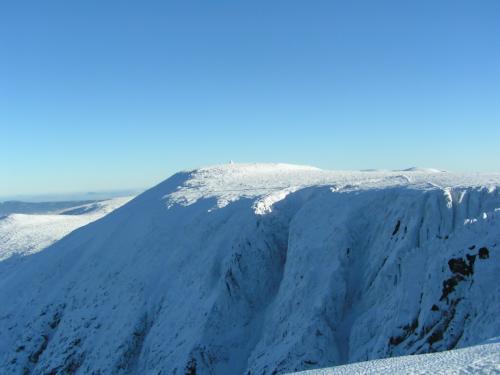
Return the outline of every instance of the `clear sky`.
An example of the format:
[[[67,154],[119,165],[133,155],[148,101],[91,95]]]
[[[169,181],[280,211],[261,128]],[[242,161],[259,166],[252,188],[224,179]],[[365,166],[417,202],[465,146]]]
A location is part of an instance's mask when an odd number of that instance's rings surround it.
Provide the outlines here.
[[[330,169],[404,168],[412,166],[432,167],[460,171],[500,171],[500,0],[331,1],[228,1],[92,1],[19,1],[0,2],[0,196],[5,195],[149,187],[178,170],[217,163],[263,161],[308,164]]]

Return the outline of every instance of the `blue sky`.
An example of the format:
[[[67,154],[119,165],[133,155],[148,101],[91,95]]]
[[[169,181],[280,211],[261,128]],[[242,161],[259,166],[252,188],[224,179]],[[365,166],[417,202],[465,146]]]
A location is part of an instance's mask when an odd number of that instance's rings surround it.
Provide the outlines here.
[[[180,169],[230,161],[245,162],[260,161],[301,163],[332,169],[403,168],[415,165],[461,171],[500,171],[500,1],[466,1],[188,1],[4,1],[0,6],[0,196],[23,194],[149,187]]]

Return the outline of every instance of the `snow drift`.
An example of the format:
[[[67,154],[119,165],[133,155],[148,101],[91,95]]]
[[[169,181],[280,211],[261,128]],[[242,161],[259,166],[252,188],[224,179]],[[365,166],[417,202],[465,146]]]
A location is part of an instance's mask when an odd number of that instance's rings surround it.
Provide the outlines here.
[[[385,357],[439,351],[477,344],[500,334],[500,286],[496,280],[499,273],[500,211],[500,175],[462,175],[417,169],[389,172],[331,172],[309,167],[282,165],[230,165],[179,173],[101,219],[77,230],[43,251],[28,257],[22,266],[0,272],[0,367],[11,373],[62,373],[263,374],[284,373]]]

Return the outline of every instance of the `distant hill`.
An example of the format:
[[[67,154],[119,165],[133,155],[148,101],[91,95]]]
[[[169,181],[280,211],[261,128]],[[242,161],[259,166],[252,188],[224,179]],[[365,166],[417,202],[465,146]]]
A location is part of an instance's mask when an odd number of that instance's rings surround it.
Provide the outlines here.
[[[49,213],[54,212],[73,207],[88,204],[95,202],[95,200],[85,200],[83,201],[40,202],[9,201],[0,202],[0,216],[6,215],[14,213],[27,214],[36,214]]]

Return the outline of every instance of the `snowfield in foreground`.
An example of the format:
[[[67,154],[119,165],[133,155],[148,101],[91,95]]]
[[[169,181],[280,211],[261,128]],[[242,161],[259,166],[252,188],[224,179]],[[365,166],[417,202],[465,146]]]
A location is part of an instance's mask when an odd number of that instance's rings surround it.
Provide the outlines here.
[[[500,344],[498,339],[486,344],[474,346],[462,349],[449,350],[437,353],[389,358],[334,367],[294,373],[298,375],[334,375],[395,374],[499,374],[500,372]]]
[[[177,174],[104,217],[77,230],[38,253],[23,257],[22,266],[0,269],[0,367],[5,373],[156,374],[279,374],[397,356],[438,352],[480,344],[500,334],[500,283],[500,174],[460,174],[413,168],[402,171],[326,171],[315,168],[277,164],[239,164],[210,167]],[[493,367],[498,365],[498,357],[492,357]]]
[[[100,218],[129,201],[133,197],[122,197],[65,208],[45,213],[21,214],[14,213],[0,217],[0,261],[4,260],[12,256],[23,256],[37,252],[50,245],[76,229]],[[57,206],[56,202],[52,206]]]

